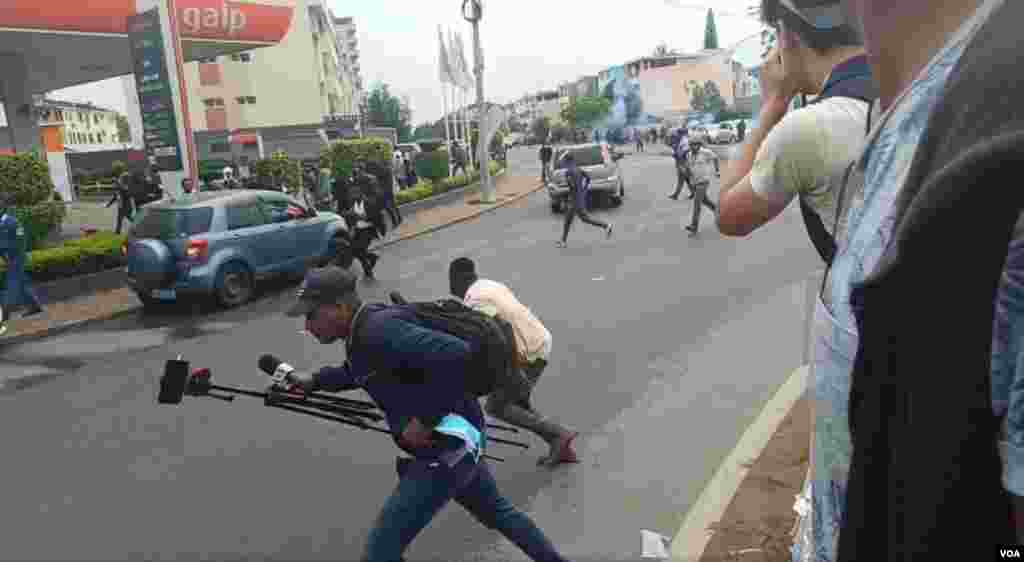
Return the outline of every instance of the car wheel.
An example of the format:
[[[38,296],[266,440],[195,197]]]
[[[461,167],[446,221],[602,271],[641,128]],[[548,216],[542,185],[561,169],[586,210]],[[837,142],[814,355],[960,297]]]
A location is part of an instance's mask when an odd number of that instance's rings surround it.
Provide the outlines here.
[[[236,307],[250,300],[254,291],[252,274],[247,267],[238,262],[230,262],[221,267],[218,273],[215,288],[216,301],[222,306],[229,308]]]

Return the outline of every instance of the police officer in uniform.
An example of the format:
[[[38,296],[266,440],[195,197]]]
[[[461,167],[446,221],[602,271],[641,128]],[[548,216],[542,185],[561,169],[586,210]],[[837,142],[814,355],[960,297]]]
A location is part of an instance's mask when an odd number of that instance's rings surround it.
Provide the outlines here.
[[[31,286],[31,282],[24,270],[26,263],[26,247],[27,243],[25,230],[13,213],[13,201],[10,195],[0,194],[0,256],[6,263],[6,281],[2,306],[0,310],[0,336],[7,332],[7,323],[15,308],[19,306],[26,307],[22,317],[28,317],[42,312],[42,308]]]

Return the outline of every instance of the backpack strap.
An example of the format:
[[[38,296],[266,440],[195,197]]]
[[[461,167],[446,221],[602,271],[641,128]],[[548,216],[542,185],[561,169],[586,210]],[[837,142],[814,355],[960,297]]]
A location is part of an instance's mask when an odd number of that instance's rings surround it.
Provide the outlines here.
[[[875,100],[878,96],[877,86],[869,73],[855,70],[847,73],[840,72],[830,77],[821,95],[807,105],[812,105],[833,97],[843,97],[857,99],[868,105],[865,136],[870,132],[871,116]],[[820,215],[814,211],[804,194],[798,196],[802,217],[811,242],[825,263],[830,265],[837,251],[834,235],[829,233]],[[844,189],[849,173],[847,168],[841,183]],[[836,212],[836,224],[838,224],[839,205],[837,201]]]

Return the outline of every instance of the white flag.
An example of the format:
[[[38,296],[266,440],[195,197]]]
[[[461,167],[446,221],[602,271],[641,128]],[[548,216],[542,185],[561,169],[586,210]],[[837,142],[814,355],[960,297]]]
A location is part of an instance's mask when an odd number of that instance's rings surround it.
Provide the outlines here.
[[[455,33],[449,30],[449,52],[451,57],[454,76],[456,80],[456,86],[464,90],[466,81],[466,71],[462,63],[458,45],[455,38]]]
[[[450,62],[448,53],[446,48],[440,24],[438,27],[439,45],[439,78],[442,83],[456,84],[455,76],[453,73],[453,68]]]
[[[461,33],[456,34],[456,39],[458,47],[458,56],[465,75],[465,84],[464,88],[468,90],[474,89],[475,83],[473,75],[467,63],[464,50],[464,44],[462,38]]]

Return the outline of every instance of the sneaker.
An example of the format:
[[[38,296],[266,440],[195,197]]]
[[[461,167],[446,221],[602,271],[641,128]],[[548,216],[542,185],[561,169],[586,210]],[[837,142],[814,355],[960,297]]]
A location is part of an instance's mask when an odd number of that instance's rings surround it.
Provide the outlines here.
[[[6,322],[0,322],[0,336],[2,336],[7,333],[8,327]]]
[[[689,232],[691,237],[693,237],[697,235],[697,231],[694,227],[690,226],[686,226],[685,229]]]
[[[678,200],[678,196],[676,195],[669,195],[668,198],[674,200]]]
[[[567,243],[564,241],[556,241],[556,247],[561,248],[565,248],[567,247]]]
[[[613,226],[612,224],[608,224],[606,228],[606,238],[609,239],[611,238],[613,231]]]
[[[29,308],[22,314],[22,318],[26,318],[40,314],[43,310],[40,306],[34,305]]]

